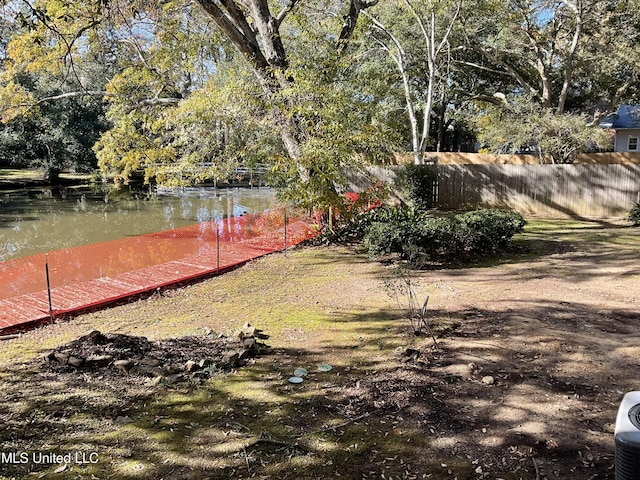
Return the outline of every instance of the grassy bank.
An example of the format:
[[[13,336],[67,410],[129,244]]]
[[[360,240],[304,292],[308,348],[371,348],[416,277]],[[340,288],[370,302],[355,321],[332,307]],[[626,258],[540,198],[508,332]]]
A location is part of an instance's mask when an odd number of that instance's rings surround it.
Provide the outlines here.
[[[44,172],[40,170],[26,169],[20,169],[0,168],[0,189],[10,189],[26,187],[45,186],[50,186],[50,182],[46,181]],[[72,185],[87,184],[93,182],[93,174],[78,174],[65,172],[60,173],[59,183],[62,185]]]

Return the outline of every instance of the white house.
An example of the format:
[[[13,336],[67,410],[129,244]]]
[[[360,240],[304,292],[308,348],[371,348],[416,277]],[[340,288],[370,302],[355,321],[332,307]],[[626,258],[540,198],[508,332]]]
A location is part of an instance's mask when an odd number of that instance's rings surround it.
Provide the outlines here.
[[[601,127],[611,129],[614,133],[614,152],[640,152],[640,105],[630,105],[622,104],[616,113],[605,118],[600,124]]]

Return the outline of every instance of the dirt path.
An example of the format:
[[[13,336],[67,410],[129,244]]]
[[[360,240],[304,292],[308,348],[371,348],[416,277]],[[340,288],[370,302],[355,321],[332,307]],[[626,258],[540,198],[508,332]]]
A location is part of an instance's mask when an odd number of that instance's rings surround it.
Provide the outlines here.
[[[640,389],[636,373],[640,363],[640,229],[595,223],[535,221],[512,255],[470,268],[441,269],[412,273],[411,281],[419,298],[430,295],[429,319],[438,337],[438,350],[428,337],[414,337],[384,282],[398,277],[396,267],[371,261],[354,249],[339,247],[308,249],[267,257],[225,276],[128,305],[90,314],[0,343],[3,370],[0,374],[0,420],[9,427],[0,435],[2,449],[32,449],[42,442],[70,450],[89,445],[102,455],[99,465],[70,468],[68,477],[53,474],[53,468],[33,467],[45,478],[217,478],[482,479],[613,479],[615,416],[624,392]],[[148,387],[124,376],[121,384],[71,370],[53,378],[28,359],[38,352],[60,346],[93,330],[159,339],[200,334],[207,325],[215,332],[231,332],[247,320],[270,333],[271,353],[233,374],[195,386]],[[300,365],[313,371],[300,387],[285,381]],[[335,368],[330,374],[315,373],[312,366],[327,362]],[[114,421],[126,414],[134,423],[123,427]],[[100,385],[105,390],[99,398],[93,386]],[[11,473],[19,477],[25,471],[17,467]]]
[[[431,291],[435,316],[460,318],[459,327],[439,341],[443,352],[434,371],[449,376],[450,384],[445,388],[442,433],[437,443],[462,455],[477,456],[487,470],[503,461],[507,453],[530,457],[540,478],[613,478],[613,432],[616,413],[623,393],[640,388],[636,373],[640,356],[640,294],[640,266],[638,262],[638,235],[626,230],[626,240],[621,240],[613,231],[592,225],[588,229],[589,245],[574,243],[576,229],[554,239],[544,238],[546,248],[558,253],[492,267],[430,272],[420,278],[423,288]]]

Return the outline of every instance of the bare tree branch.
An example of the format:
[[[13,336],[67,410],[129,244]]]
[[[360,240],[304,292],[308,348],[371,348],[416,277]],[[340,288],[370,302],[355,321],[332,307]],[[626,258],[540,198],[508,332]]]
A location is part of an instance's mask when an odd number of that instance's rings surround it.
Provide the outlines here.
[[[276,17],[276,21],[279,28],[280,25],[284,20],[293,10],[301,0],[290,0],[287,5],[285,5]]]
[[[57,101],[74,98],[91,96],[96,97],[117,97],[121,96],[120,94],[99,90],[80,90],[82,91],[67,92],[38,99],[33,102],[16,104],[4,107],[0,109],[0,116],[6,112],[15,109],[24,109],[28,111],[44,103]],[[131,110],[138,108],[154,106],[168,106],[178,104],[182,99],[174,97],[157,97],[140,100],[131,105]]]
[[[526,90],[537,97],[541,96],[539,90],[529,83],[518,71],[502,58],[499,54],[493,53],[485,49],[474,46],[474,50],[486,57],[487,59],[504,68],[506,73],[510,75],[518,84]]]
[[[254,68],[265,72],[269,67],[269,63],[260,48],[255,32],[248,23],[246,18],[236,3],[230,0],[220,0],[220,5],[215,0],[196,0],[236,47],[250,62]]]
[[[37,100],[36,104],[72,98],[82,97],[89,96],[117,96],[117,94],[105,91],[89,90],[79,90],[81,91],[68,92],[61,94],[42,98]]]
[[[374,6],[378,3],[378,0],[350,0],[349,12],[344,16],[342,28],[338,38],[337,50],[339,54],[343,54],[348,45],[349,41],[355,30],[360,13],[365,10]]]
[[[477,69],[501,75],[509,76],[511,75],[503,70],[500,70],[492,68],[472,62],[453,59],[452,61],[456,63]]]
[[[160,98],[145,99],[135,103],[133,106],[133,109],[138,108],[152,106],[165,106],[174,105],[178,104],[181,100],[180,98],[168,97]]]
[[[501,107],[505,105],[506,100],[500,96],[479,95],[475,95],[467,98],[467,100],[472,101],[477,101],[481,102],[488,103]]]

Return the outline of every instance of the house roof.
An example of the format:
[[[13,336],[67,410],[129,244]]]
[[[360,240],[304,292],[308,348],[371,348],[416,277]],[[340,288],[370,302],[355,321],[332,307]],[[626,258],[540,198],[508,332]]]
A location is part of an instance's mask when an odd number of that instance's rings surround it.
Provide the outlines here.
[[[640,128],[640,105],[631,105],[621,104],[616,114],[607,116],[600,124],[601,127],[615,129],[636,129]]]

